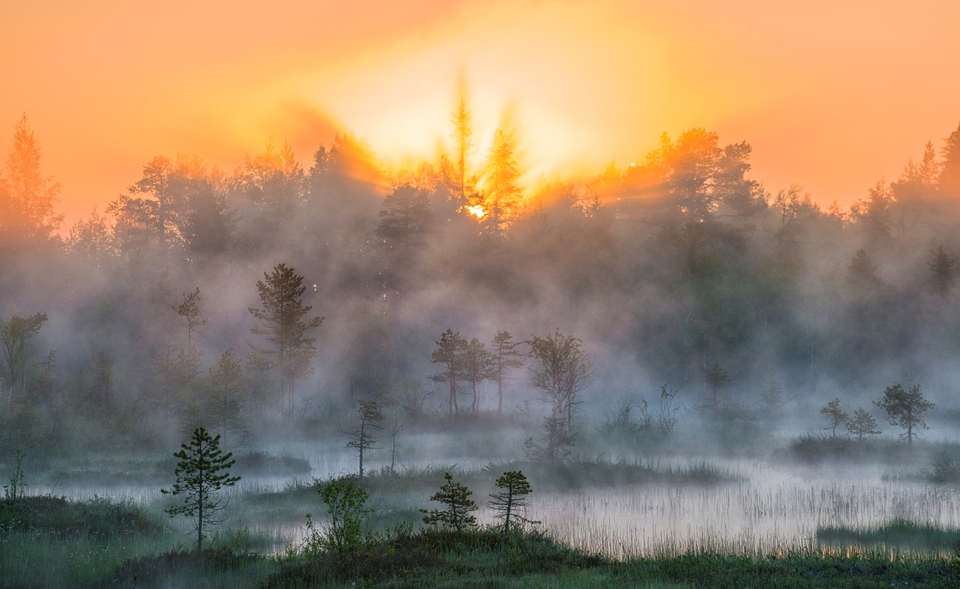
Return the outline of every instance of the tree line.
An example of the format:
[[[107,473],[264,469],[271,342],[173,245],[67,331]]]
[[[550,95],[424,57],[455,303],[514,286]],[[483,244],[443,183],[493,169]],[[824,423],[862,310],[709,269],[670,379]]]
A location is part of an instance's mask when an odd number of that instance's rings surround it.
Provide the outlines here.
[[[934,391],[947,374],[939,369],[957,350],[957,229],[960,219],[960,127],[937,146],[930,142],[893,182],[880,181],[847,210],[819,205],[797,185],[772,192],[750,176],[751,147],[745,142],[723,145],[716,133],[695,128],[672,139],[665,135],[645,157],[581,182],[558,178],[526,186],[514,136],[502,129],[484,155],[476,150],[470,107],[464,98],[455,106],[448,154],[406,169],[384,171],[363,143],[343,133],[302,164],[288,144],[269,143],[232,172],[217,170],[196,156],[157,157],[147,162],[122,194],[61,234],[60,186],[42,172],[40,146],[25,117],[17,122],[0,180],[0,314],[3,321],[3,390],[10,405],[22,398],[18,423],[42,423],[80,408],[93,419],[136,421],[155,409],[182,405],[199,416],[221,406],[221,429],[240,411],[237,397],[280,399],[288,409],[306,398],[363,396],[425,380],[447,389],[447,414],[461,412],[459,391],[469,391],[469,409],[478,409],[478,384],[496,383],[498,414],[504,408],[504,376],[531,357],[513,356],[507,343],[457,336],[488,324],[511,325],[517,333],[543,333],[557,325],[622,356],[612,367],[606,354],[592,359],[603,367],[585,371],[604,386],[625,370],[684,391],[710,391],[716,406],[760,398],[770,372],[793,391],[814,391],[825,381],[865,391],[891,367],[929,375]],[[543,379],[517,387],[545,398],[557,440],[570,435],[577,397]],[[288,272],[284,287],[299,293],[293,332],[281,328],[256,279],[269,291],[274,274]],[[560,332],[527,342],[552,343]]]

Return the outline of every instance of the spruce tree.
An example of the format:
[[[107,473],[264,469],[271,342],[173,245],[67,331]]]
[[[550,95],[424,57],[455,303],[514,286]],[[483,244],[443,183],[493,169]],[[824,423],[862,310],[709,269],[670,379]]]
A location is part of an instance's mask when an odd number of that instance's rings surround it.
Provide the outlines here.
[[[248,308],[249,312],[261,323],[250,330],[256,335],[265,335],[273,348],[259,350],[263,355],[274,357],[273,365],[279,370],[281,394],[286,395],[291,413],[293,408],[293,384],[297,380],[311,374],[310,360],[316,355],[315,337],[308,337],[307,332],[321,325],[324,318],[319,316],[306,318],[312,307],[303,304],[302,298],[306,288],[302,283],[303,277],[297,274],[293,269],[280,262],[270,274],[264,273],[264,280],[258,280],[257,285],[262,308]]]

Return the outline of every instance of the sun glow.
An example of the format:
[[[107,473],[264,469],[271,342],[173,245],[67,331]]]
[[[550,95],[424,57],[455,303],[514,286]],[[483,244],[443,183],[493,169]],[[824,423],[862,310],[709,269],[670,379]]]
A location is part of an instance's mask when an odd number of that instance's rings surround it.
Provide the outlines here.
[[[486,214],[486,212],[482,206],[478,205],[469,205],[464,208],[472,215],[475,216],[478,220],[482,219]]]
[[[0,19],[0,55],[0,76],[12,90],[0,94],[0,124],[6,129],[26,111],[44,149],[44,166],[63,184],[63,208],[69,224],[128,185],[145,162],[158,155],[195,154],[228,172],[262,149],[266,138],[290,142],[304,166],[320,144],[329,146],[337,132],[349,132],[368,143],[384,167],[413,167],[449,152],[458,81],[465,81],[475,136],[467,167],[479,168],[506,111],[513,113],[517,127],[517,158],[527,186],[539,177],[590,178],[612,160],[629,162],[655,148],[658,135],[700,127],[717,131],[726,142],[747,141],[754,147],[753,171],[771,190],[799,182],[822,204],[853,202],[880,175],[897,175],[928,139],[936,142],[952,130],[960,88],[958,78],[940,74],[957,69],[956,34],[960,5],[954,0],[931,0],[922,12],[894,0],[876,1],[874,10],[864,12],[857,3],[772,3],[763,1],[660,3],[619,0],[523,2],[488,0],[334,3],[293,0],[272,11],[254,0],[231,2],[228,19],[221,2],[173,0],[159,7],[115,0],[82,3],[51,0],[47,2],[13,2]],[[910,117],[890,117],[905,104],[913,105]]]

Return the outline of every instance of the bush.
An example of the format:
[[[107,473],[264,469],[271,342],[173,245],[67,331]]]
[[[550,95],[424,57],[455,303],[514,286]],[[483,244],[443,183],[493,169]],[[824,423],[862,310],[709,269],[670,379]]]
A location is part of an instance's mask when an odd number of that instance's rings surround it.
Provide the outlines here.
[[[369,497],[368,493],[348,478],[338,478],[318,486],[317,490],[326,506],[331,519],[329,526],[325,531],[318,530],[312,522],[311,514],[307,515],[308,537],[304,545],[304,552],[314,557],[327,550],[342,556],[356,554],[362,549],[364,542],[362,526],[366,517],[372,511],[365,506]]]

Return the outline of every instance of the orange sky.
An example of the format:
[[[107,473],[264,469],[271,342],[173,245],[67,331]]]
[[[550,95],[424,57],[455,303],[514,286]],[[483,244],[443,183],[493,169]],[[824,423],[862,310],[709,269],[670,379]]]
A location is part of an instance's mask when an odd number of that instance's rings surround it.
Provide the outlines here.
[[[339,127],[365,138],[385,162],[398,163],[409,157],[433,156],[448,136],[458,77],[468,83],[481,157],[495,128],[507,113],[516,124],[529,180],[542,173],[597,172],[614,157],[620,166],[643,157],[664,130],[674,136],[697,125],[720,133],[721,142],[747,141],[754,146],[754,175],[772,192],[796,181],[820,202],[850,204],[881,177],[894,180],[909,157],[918,158],[927,139],[939,146],[960,121],[960,6],[956,0],[901,0],[772,2],[759,0],[617,1],[402,1],[260,0],[136,2],[128,0],[0,0],[0,140],[7,144],[14,124],[25,110],[44,150],[43,170],[59,179],[68,223],[107,203],[139,177],[142,165],[154,156],[193,152],[231,171],[269,138],[288,139],[305,159]]]

